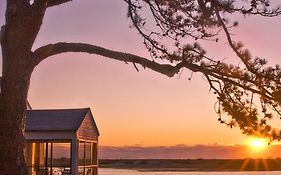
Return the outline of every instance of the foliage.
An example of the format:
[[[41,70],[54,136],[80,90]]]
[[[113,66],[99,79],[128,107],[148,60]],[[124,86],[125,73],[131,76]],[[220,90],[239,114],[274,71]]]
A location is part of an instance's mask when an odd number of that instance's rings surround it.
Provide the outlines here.
[[[272,67],[268,66],[266,59],[251,56],[250,51],[243,46],[242,42],[237,42],[232,40],[231,29],[238,26],[238,22],[233,19],[235,15],[242,15],[246,17],[250,15],[258,15],[264,17],[274,17],[281,14],[281,9],[272,5],[270,0],[256,0],[246,1],[242,0],[238,1],[230,0],[179,0],[175,1],[169,0],[125,0],[128,4],[128,16],[131,20],[133,25],[144,39],[144,43],[154,60],[168,60],[179,69],[186,68],[194,72],[198,72],[202,73],[208,82],[211,90],[216,94],[218,100],[216,104],[216,111],[219,116],[218,121],[231,127],[238,126],[244,134],[268,138],[270,140],[281,140],[281,130],[272,127],[268,124],[268,120],[281,117],[281,69],[279,65]],[[212,58],[208,57],[207,52],[198,44],[202,40],[206,40],[217,43],[223,33],[227,41],[229,46],[235,54],[237,59],[244,64],[230,64],[217,58]],[[153,20],[144,17],[148,9]],[[173,45],[167,44],[172,41]]]

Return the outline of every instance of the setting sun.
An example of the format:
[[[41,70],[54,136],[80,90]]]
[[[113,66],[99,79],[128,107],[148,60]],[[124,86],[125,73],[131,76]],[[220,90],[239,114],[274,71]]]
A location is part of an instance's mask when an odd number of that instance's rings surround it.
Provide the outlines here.
[[[250,140],[249,143],[250,148],[255,151],[260,151],[265,149],[268,145],[268,141],[264,138],[254,138]]]

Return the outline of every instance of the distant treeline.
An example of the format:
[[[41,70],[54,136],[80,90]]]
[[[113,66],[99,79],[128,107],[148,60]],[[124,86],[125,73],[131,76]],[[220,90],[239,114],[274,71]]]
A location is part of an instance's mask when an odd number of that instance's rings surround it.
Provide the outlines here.
[[[228,159],[230,160],[224,159],[165,159],[105,159],[99,160],[99,167],[104,168],[132,169],[143,171],[281,171],[281,157],[276,159]]]

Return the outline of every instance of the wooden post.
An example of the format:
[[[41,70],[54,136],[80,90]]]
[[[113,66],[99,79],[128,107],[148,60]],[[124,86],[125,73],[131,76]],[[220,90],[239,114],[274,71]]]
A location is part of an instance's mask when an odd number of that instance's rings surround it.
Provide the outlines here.
[[[72,138],[71,145],[71,175],[77,175],[78,173],[78,142],[77,138]]]

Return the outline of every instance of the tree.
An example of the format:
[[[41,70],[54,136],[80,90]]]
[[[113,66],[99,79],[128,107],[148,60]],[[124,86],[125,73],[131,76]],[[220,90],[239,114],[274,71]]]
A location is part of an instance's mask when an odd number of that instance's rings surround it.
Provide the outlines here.
[[[128,16],[131,20],[133,25],[144,39],[144,43],[152,56],[152,60],[135,55],[116,51],[97,46],[84,43],[69,43],[61,42],[53,44],[49,44],[33,50],[31,49],[40,29],[46,10],[68,2],[71,0],[7,0],[5,25],[1,27],[1,41],[3,65],[0,100],[0,175],[23,175],[27,174],[24,157],[24,135],[27,94],[31,75],[35,67],[43,60],[53,55],[69,52],[82,52],[100,55],[116,60],[131,63],[138,70],[137,64],[165,75],[171,77],[180,72],[181,69],[186,68],[194,72],[199,72],[203,74],[209,83],[211,89],[218,97],[218,106],[219,121],[230,126],[238,125],[242,132],[246,134],[263,136],[272,139],[281,139],[281,133],[266,124],[267,119],[280,114],[281,92],[280,80],[281,72],[279,66],[273,67],[265,67],[266,61],[259,58],[254,59],[241,43],[232,41],[230,33],[231,27],[237,26],[237,22],[231,23],[231,16],[235,13],[246,15],[258,15],[268,17],[280,16],[280,8],[272,8],[269,0],[240,1],[236,3],[231,0],[178,0],[174,1],[166,0],[124,0],[128,5]],[[206,52],[195,40],[211,40],[215,43],[223,31],[230,46],[244,65],[240,67],[215,59],[209,58]],[[157,29],[148,31],[146,22],[142,16],[142,9],[149,7],[150,15]],[[253,103],[253,96],[257,96],[262,107],[261,111]],[[165,45],[167,40],[174,42],[174,46]],[[226,117],[222,115],[230,116],[230,122]],[[260,112],[265,117],[259,118]],[[167,59],[171,63],[164,63]]]
[[[218,121],[231,127],[238,126],[244,134],[267,138],[269,141],[281,139],[281,131],[270,126],[267,121],[275,117],[280,119],[281,89],[280,82],[281,74],[281,70],[279,65],[272,67],[267,66],[267,61],[261,58],[252,56],[249,50],[245,49],[242,42],[233,41],[231,33],[231,28],[238,26],[238,22],[232,19],[235,14],[240,14],[246,17],[249,15],[257,15],[265,17],[275,17],[281,14],[281,7],[272,8],[269,0],[236,1],[230,0],[196,0],[190,1],[180,0],[176,1],[162,0],[145,1],[135,0],[125,0],[129,5],[129,10],[128,15],[131,19],[135,27],[144,39],[144,43],[154,59],[168,60],[179,68],[187,68],[194,72],[201,72],[208,82],[211,90],[217,95],[216,111],[219,116]],[[199,44],[200,40],[207,40],[216,42],[224,36],[228,44],[238,59],[242,64],[231,64],[216,58],[208,57],[207,53]],[[148,27],[146,21],[141,10],[146,7],[149,7],[155,27],[151,30],[151,20]],[[165,44],[173,42],[173,46]]]

